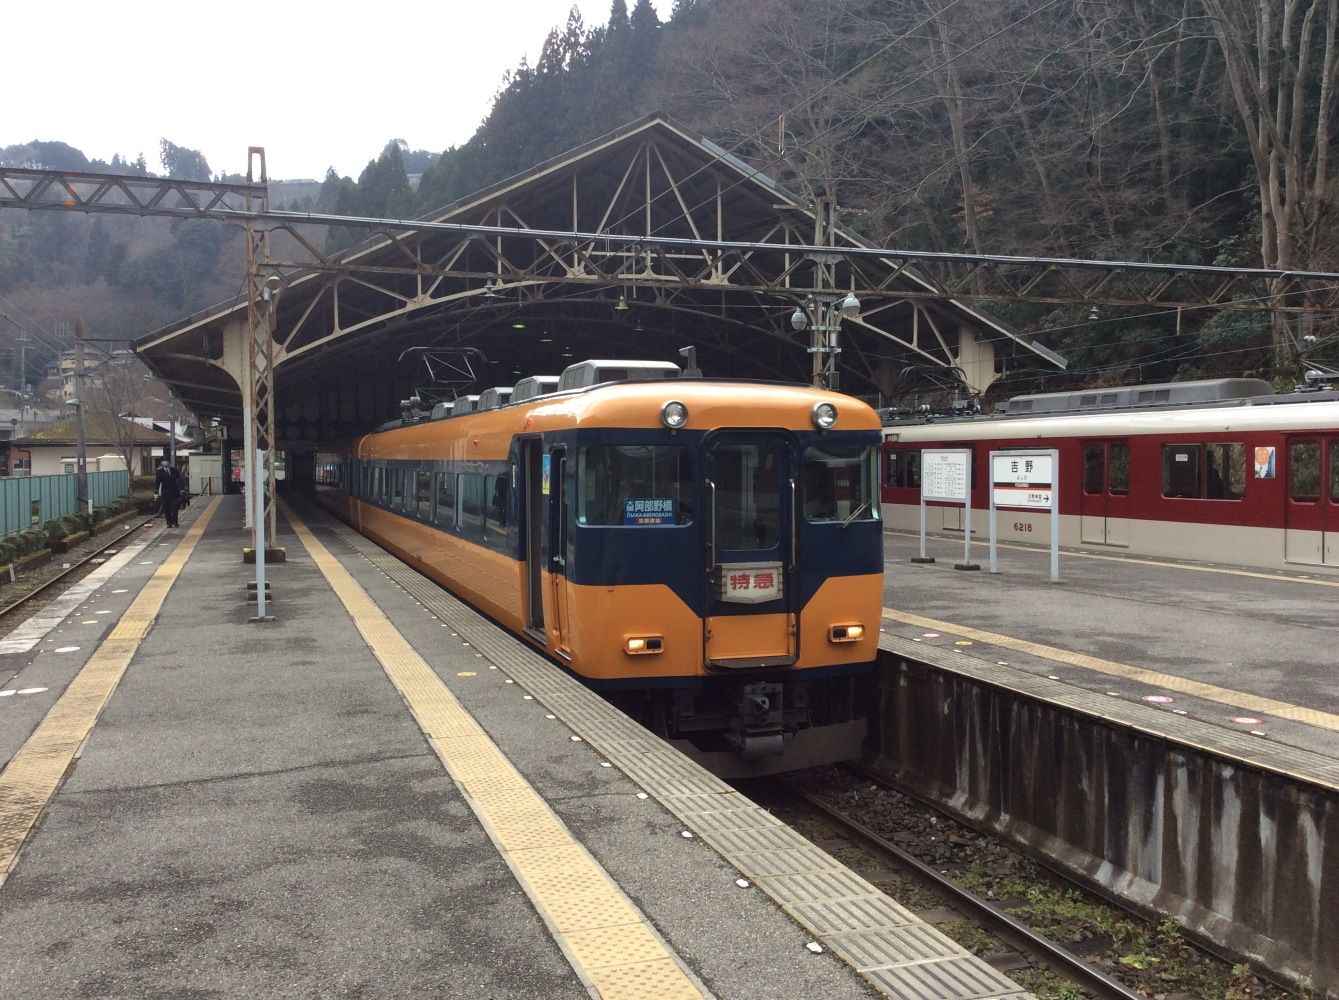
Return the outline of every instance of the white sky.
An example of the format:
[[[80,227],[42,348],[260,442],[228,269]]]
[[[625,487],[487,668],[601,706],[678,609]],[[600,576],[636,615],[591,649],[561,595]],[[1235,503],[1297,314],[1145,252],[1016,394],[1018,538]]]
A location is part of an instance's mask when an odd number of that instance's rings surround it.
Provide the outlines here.
[[[486,114],[504,73],[526,56],[533,65],[549,29],[564,24],[574,3],[588,28],[606,23],[611,0],[376,0],[369,2],[286,0],[264,5],[207,5],[195,0],[144,0],[127,8],[86,0],[67,0],[44,28],[26,31],[6,45],[3,63],[6,95],[0,118],[0,147],[39,139],[67,142],[92,159],[144,155],[151,171],[160,173],[159,140],[202,151],[214,172],[245,172],[248,146],[264,146],[271,179],[323,178],[328,166],[354,179],[391,138],[404,138],[412,148],[438,151],[467,141]],[[673,0],[652,0],[663,22],[668,18]]]

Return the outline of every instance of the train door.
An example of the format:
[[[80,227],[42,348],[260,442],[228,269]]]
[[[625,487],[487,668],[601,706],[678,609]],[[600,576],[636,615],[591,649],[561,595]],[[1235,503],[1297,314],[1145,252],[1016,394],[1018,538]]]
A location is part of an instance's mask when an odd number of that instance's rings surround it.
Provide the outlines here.
[[[546,478],[548,485],[547,561],[551,591],[549,634],[552,646],[560,655],[569,656],[569,640],[565,631],[568,618],[567,564],[569,519],[569,502],[566,481],[566,447],[554,447],[547,453],[548,467],[547,476],[541,468],[541,484]]]
[[[705,448],[705,496],[708,524],[708,564],[704,645],[705,663],[717,667],[787,666],[795,661],[798,639],[792,606],[794,583],[796,462],[788,437],[779,433],[724,433],[712,436]]]
[[[1129,545],[1129,447],[1126,441],[1085,442],[1082,449],[1083,475],[1080,504],[1080,538],[1083,543],[1122,546]]]
[[[542,536],[545,491],[548,485],[543,476],[543,447],[539,438],[520,441],[520,460],[523,482],[521,495],[522,507],[520,514],[525,538],[524,546],[526,565],[526,629],[544,642],[543,579],[544,566]]]
[[[1290,562],[1318,565],[1339,565],[1339,436],[1318,436],[1288,438],[1285,506],[1285,559]]]

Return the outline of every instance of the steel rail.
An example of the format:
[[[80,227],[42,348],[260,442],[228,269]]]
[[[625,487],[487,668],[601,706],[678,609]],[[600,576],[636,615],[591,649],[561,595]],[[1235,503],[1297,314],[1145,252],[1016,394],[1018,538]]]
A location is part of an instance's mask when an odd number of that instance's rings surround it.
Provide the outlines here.
[[[982,899],[871,830],[808,792],[786,781],[787,790],[838,826],[844,834],[868,847],[946,897],[954,908],[985,926],[1004,942],[1052,972],[1075,982],[1101,1000],[1146,1000],[1080,958],[1050,941],[990,903]]]
[[[57,575],[41,584],[15,601],[0,609],[0,621],[25,604],[85,566],[91,560],[109,548],[124,540],[131,532],[148,524],[156,519],[156,515],[122,532],[120,536],[109,540]]]

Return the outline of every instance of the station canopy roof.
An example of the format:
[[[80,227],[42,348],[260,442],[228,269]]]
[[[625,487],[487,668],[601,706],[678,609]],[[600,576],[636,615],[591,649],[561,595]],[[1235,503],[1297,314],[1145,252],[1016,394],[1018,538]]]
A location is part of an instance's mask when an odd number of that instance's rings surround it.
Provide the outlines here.
[[[1047,350],[960,301],[948,299],[896,257],[841,255],[841,248],[871,248],[860,236],[838,226],[831,230],[832,258],[770,248],[778,244],[810,246],[820,242],[814,206],[722,148],[661,117],[652,115],[461,200],[431,216],[428,222],[594,235],[564,238],[367,225],[363,242],[337,257],[312,259],[325,242],[325,228],[285,214],[272,231],[269,265],[284,277],[276,311],[274,369],[278,440],[315,442],[357,433],[400,413],[399,401],[415,394],[427,405],[534,375],[556,374],[573,361],[594,357],[681,361],[679,348],[696,345],[699,365],[707,375],[808,383],[811,373],[810,333],[792,329],[791,315],[819,289],[856,292],[860,315],[841,324],[841,389],[867,398],[892,384],[907,365],[958,367],[966,338],[999,356],[1026,353],[1045,363],[1058,360]],[[225,366],[225,331],[246,328],[246,303],[238,301],[190,317],[139,339],[138,354],[203,421],[217,416],[237,430],[242,413],[242,393]],[[724,251],[665,245],[675,238],[753,245]],[[830,267],[831,280],[819,282],[818,267]]]

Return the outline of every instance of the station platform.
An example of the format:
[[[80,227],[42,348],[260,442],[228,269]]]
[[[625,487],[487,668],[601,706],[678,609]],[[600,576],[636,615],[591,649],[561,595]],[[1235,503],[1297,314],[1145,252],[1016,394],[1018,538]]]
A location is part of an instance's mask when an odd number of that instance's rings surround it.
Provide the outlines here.
[[[1060,583],[1050,583],[1050,549],[1025,545],[1000,545],[995,574],[990,573],[988,539],[973,540],[971,559],[980,571],[954,569],[965,560],[962,536],[929,535],[926,552],[933,564],[912,563],[921,548],[918,534],[886,531],[884,641],[906,650],[917,644],[937,663],[967,663],[979,679],[1032,693],[1238,759],[1339,789],[1339,687],[1335,683],[1335,651],[1339,646],[1339,621],[1333,612],[1339,597],[1339,575],[1277,572],[1238,567],[1073,550],[1060,552]]]
[[[175,531],[157,524],[136,532],[79,587],[0,644],[0,995],[9,998],[139,997],[798,998],[1025,996],[1024,992],[728,786],[633,724],[556,667],[363,539],[309,507],[284,508],[279,535],[288,561],[268,567],[273,622],[251,622],[240,496],[197,499]]]

